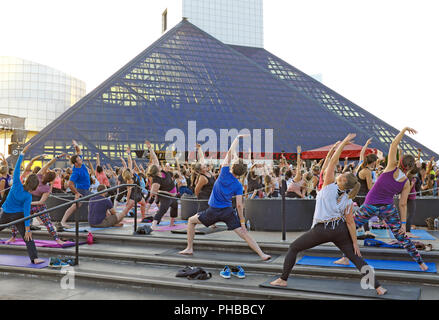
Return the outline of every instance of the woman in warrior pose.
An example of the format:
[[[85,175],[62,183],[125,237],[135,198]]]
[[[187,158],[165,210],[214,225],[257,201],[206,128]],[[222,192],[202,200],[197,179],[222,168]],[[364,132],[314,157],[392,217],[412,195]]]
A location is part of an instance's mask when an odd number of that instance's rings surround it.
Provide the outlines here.
[[[361,258],[361,254],[357,243],[356,230],[353,215],[353,204],[352,199],[358,191],[359,185],[354,174],[348,172],[340,175],[335,179],[334,174],[335,168],[344,147],[352,142],[356,134],[349,134],[338,147],[335,153],[332,157],[325,172],[324,183],[322,189],[317,194],[313,223],[312,229],[300,237],[291,244],[284,262],[283,271],[281,277],[271,282],[272,285],[285,287],[289,276],[295,264],[297,255],[300,252],[327,242],[332,242],[343,252],[344,252],[355,265],[360,272],[367,263]],[[375,278],[374,287],[378,295],[382,295],[387,292]],[[353,189],[348,196],[348,189]]]
[[[405,132],[416,134],[417,132],[413,129],[406,127],[394,139],[390,146],[387,166],[367,195],[364,203],[356,213],[354,219],[357,229],[368,222],[373,216],[377,216],[386,223],[399,243],[407,250],[409,254],[419,265],[422,270],[426,271],[428,268],[421,257],[415,246],[406,234],[407,201],[411,188],[410,182],[406,175],[410,171],[416,167],[414,156],[408,155],[404,155],[398,163],[397,158],[397,149],[399,144],[404,136]],[[394,205],[394,196],[400,194],[399,205],[400,213]],[[345,256],[336,262],[340,264],[348,264],[349,262]]]

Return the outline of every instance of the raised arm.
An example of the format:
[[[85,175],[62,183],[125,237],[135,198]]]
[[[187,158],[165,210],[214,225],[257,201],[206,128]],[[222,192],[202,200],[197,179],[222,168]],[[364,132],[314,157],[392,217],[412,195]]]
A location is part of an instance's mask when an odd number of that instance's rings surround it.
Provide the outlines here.
[[[149,151],[150,159],[150,163],[151,163],[159,167],[160,167],[160,164],[158,159],[153,149],[152,148],[151,143],[147,140],[146,139],[145,143]]]
[[[133,171],[133,163],[131,155],[131,150],[129,146],[126,151],[126,152],[128,156],[128,168],[131,170],[129,171]]]
[[[232,158],[232,154],[234,151],[239,142],[239,138],[241,138],[246,136],[248,135],[238,135],[234,140],[231,145],[230,149],[228,151],[221,165],[223,166],[221,167],[229,166],[231,162]]]
[[[326,169],[324,179],[324,183],[323,187],[324,187],[334,182],[335,178],[334,172],[337,164],[339,160],[341,154],[345,146],[354,142],[353,141],[357,134],[351,133],[346,136],[346,138],[338,145],[337,149],[329,162],[328,166]]]
[[[198,162],[203,165],[205,164],[205,160],[204,153],[202,150],[201,145],[197,143],[196,146],[198,157]]]
[[[296,176],[295,176],[293,181],[296,182],[296,183],[301,181],[302,177],[302,172],[301,174],[302,168],[301,151],[301,146],[297,146],[297,161]]]
[[[3,153],[0,153],[0,158],[1,156],[2,163],[4,166],[8,166],[8,163]]]
[[[331,148],[327,154],[327,155],[323,163],[321,170],[323,172],[325,171],[329,164],[330,159],[332,158],[333,154],[338,146],[339,146],[340,142],[341,141],[337,141]]]
[[[123,169],[126,170],[127,169],[127,165],[124,159],[122,158],[124,157],[120,157],[121,163],[122,161]]]
[[[407,131],[411,134],[415,134],[418,132],[417,131],[411,128],[407,127],[405,127],[394,139],[391,144],[389,149],[388,160],[387,165],[384,171],[384,172],[388,172],[393,170],[397,167],[398,163],[397,158],[398,146]]]
[[[96,155],[96,164],[97,166],[101,166],[100,160],[100,156],[98,152]]]
[[[72,140],[73,146],[75,149],[77,155],[82,155],[82,151],[81,149],[76,141],[77,140]]]

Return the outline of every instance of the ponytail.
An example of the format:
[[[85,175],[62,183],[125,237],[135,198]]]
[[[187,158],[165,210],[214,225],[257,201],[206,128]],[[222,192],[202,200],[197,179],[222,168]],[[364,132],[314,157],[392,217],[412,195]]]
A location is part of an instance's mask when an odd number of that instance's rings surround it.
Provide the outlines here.
[[[354,199],[357,195],[360,189],[361,185],[359,182],[357,182],[354,187],[348,194],[349,199]]]

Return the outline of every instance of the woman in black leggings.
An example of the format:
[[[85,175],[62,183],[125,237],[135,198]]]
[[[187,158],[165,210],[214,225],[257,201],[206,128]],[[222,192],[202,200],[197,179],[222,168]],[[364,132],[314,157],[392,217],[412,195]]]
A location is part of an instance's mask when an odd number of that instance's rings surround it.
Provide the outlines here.
[[[300,252],[327,242],[333,242],[354,264],[360,272],[367,273],[362,269],[367,263],[362,259],[358,245],[356,235],[356,228],[353,216],[353,203],[351,199],[355,196],[359,188],[359,184],[356,177],[351,173],[345,173],[334,179],[334,170],[343,149],[346,145],[350,144],[356,134],[349,134],[340,145],[331,160],[325,174],[324,184],[322,189],[317,196],[312,229],[294,241],[291,245],[284,261],[283,272],[279,278],[270,283],[275,286],[286,286],[288,278],[295,264],[297,255]],[[374,287],[378,295],[382,295],[387,292],[375,278]],[[353,189],[348,196],[346,192],[350,189]]]
[[[177,192],[176,186],[172,178],[172,173],[162,170],[157,157],[149,141],[145,141],[146,144],[149,151],[151,164],[149,167],[146,175],[152,179],[151,192],[151,196],[158,196],[160,204],[158,212],[155,214],[151,229],[155,230],[163,217],[170,207],[171,222],[169,226],[173,226],[178,214],[178,203],[176,198]]]

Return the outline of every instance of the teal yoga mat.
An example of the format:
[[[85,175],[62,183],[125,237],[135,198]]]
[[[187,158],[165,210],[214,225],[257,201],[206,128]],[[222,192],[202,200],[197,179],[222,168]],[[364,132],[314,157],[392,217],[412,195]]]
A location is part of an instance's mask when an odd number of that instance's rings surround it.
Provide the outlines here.
[[[373,267],[378,270],[410,271],[417,272],[421,272],[436,273],[437,271],[435,263],[425,263],[430,268],[426,271],[422,271],[417,263],[413,261],[384,260],[366,259],[364,260]],[[344,265],[334,264],[334,261],[338,260],[340,257],[336,258],[330,257],[305,256],[295,264],[301,265],[320,266],[329,267],[333,267],[356,268],[351,262],[349,265]]]
[[[437,240],[437,239],[425,230],[417,229],[415,230],[411,230],[411,233],[420,238],[409,238],[412,240]],[[375,234],[377,238],[386,239],[395,239],[395,238],[390,230],[386,229],[373,229],[372,228],[371,233]],[[358,233],[358,235],[365,234],[363,233]]]

